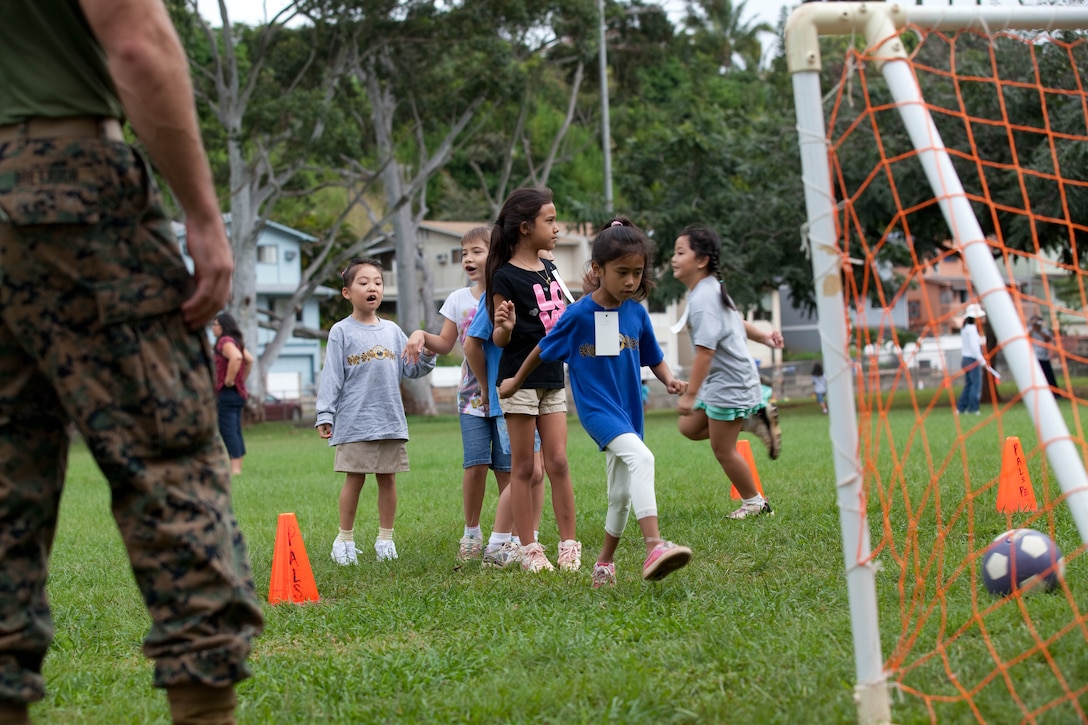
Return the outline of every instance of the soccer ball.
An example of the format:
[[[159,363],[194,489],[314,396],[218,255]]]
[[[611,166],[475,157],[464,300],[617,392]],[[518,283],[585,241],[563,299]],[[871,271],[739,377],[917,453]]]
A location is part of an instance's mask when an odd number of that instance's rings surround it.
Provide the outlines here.
[[[1026,590],[1039,585],[1046,591],[1054,590],[1064,573],[1064,562],[1062,553],[1050,537],[1034,529],[1014,529],[1003,533],[994,539],[983,556],[983,581],[987,590],[996,596],[1006,596],[1019,589]]]

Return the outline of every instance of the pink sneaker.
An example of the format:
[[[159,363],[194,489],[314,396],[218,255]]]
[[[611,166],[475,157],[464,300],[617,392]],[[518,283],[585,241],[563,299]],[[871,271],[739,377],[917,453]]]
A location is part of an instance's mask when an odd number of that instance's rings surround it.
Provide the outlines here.
[[[658,581],[672,572],[686,565],[692,557],[691,548],[677,545],[669,541],[664,541],[656,546],[646,558],[643,568],[643,579],[647,581]]]
[[[597,589],[603,586],[614,586],[616,583],[616,575],[614,562],[603,564],[598,562],[594,564],[591,580],[593,589]]]

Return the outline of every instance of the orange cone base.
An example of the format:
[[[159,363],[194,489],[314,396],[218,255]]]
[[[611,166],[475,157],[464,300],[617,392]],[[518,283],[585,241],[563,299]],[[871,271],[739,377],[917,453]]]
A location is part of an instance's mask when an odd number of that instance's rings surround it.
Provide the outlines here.
[[[279,515],[278,520],[268,601],[273,604],[284,602],[300,603],[320,600],[295,513],[284,513]]]

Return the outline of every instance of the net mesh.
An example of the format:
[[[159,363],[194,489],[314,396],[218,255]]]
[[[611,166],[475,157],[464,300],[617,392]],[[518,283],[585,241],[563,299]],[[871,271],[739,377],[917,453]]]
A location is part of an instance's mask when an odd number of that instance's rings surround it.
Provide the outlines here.
[[[961,333],[978,298],[885,83],[858,38],[824,39],[825,72],[837,83],[826,99],[831,168],[851,346],[842,352],[856,388],[864,506],[868,510],[886,671],[900,695],[892,699],[896,722],[1075,722],[1088,720],[1088,627],[1082,607],[1088,599],[1088,582],[1077,572],[1084,549],[1031,418],[986,318],[976,318],[986,352],[979,414],[954,412],[967,377],[961,366]],[[920,88],[1025,326],[1036,315],[1053,336],[1034,339],[1052,363],[1063,414],[1082,461],[1085,450],[1082,416],[1088,387],[1088,329],[1084,255],[1088,248],[1088,104],[1084,84],[1088,47],[1082,33],[925,32],[913,27],[903,36]],[[1019,589],[1007,597],[992,596],[983,583],[984,552],[995,537],[1012,528],[1032,528],[1048,534],[1064,552],[1066,575],[1053,593]]]

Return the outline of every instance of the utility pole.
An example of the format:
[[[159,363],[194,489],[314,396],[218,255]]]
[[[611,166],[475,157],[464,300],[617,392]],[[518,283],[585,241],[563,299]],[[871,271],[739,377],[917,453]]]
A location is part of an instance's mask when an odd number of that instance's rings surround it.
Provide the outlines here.
[[[606,42],[605,0],[598,0],[598,5],[600,18],[599,29],[599,67],[602,113],[601,119],[602,129],[602,145],[604,169],[604,191],[605,209],[608,214],[613,213],[613,198],[609,102]]]

